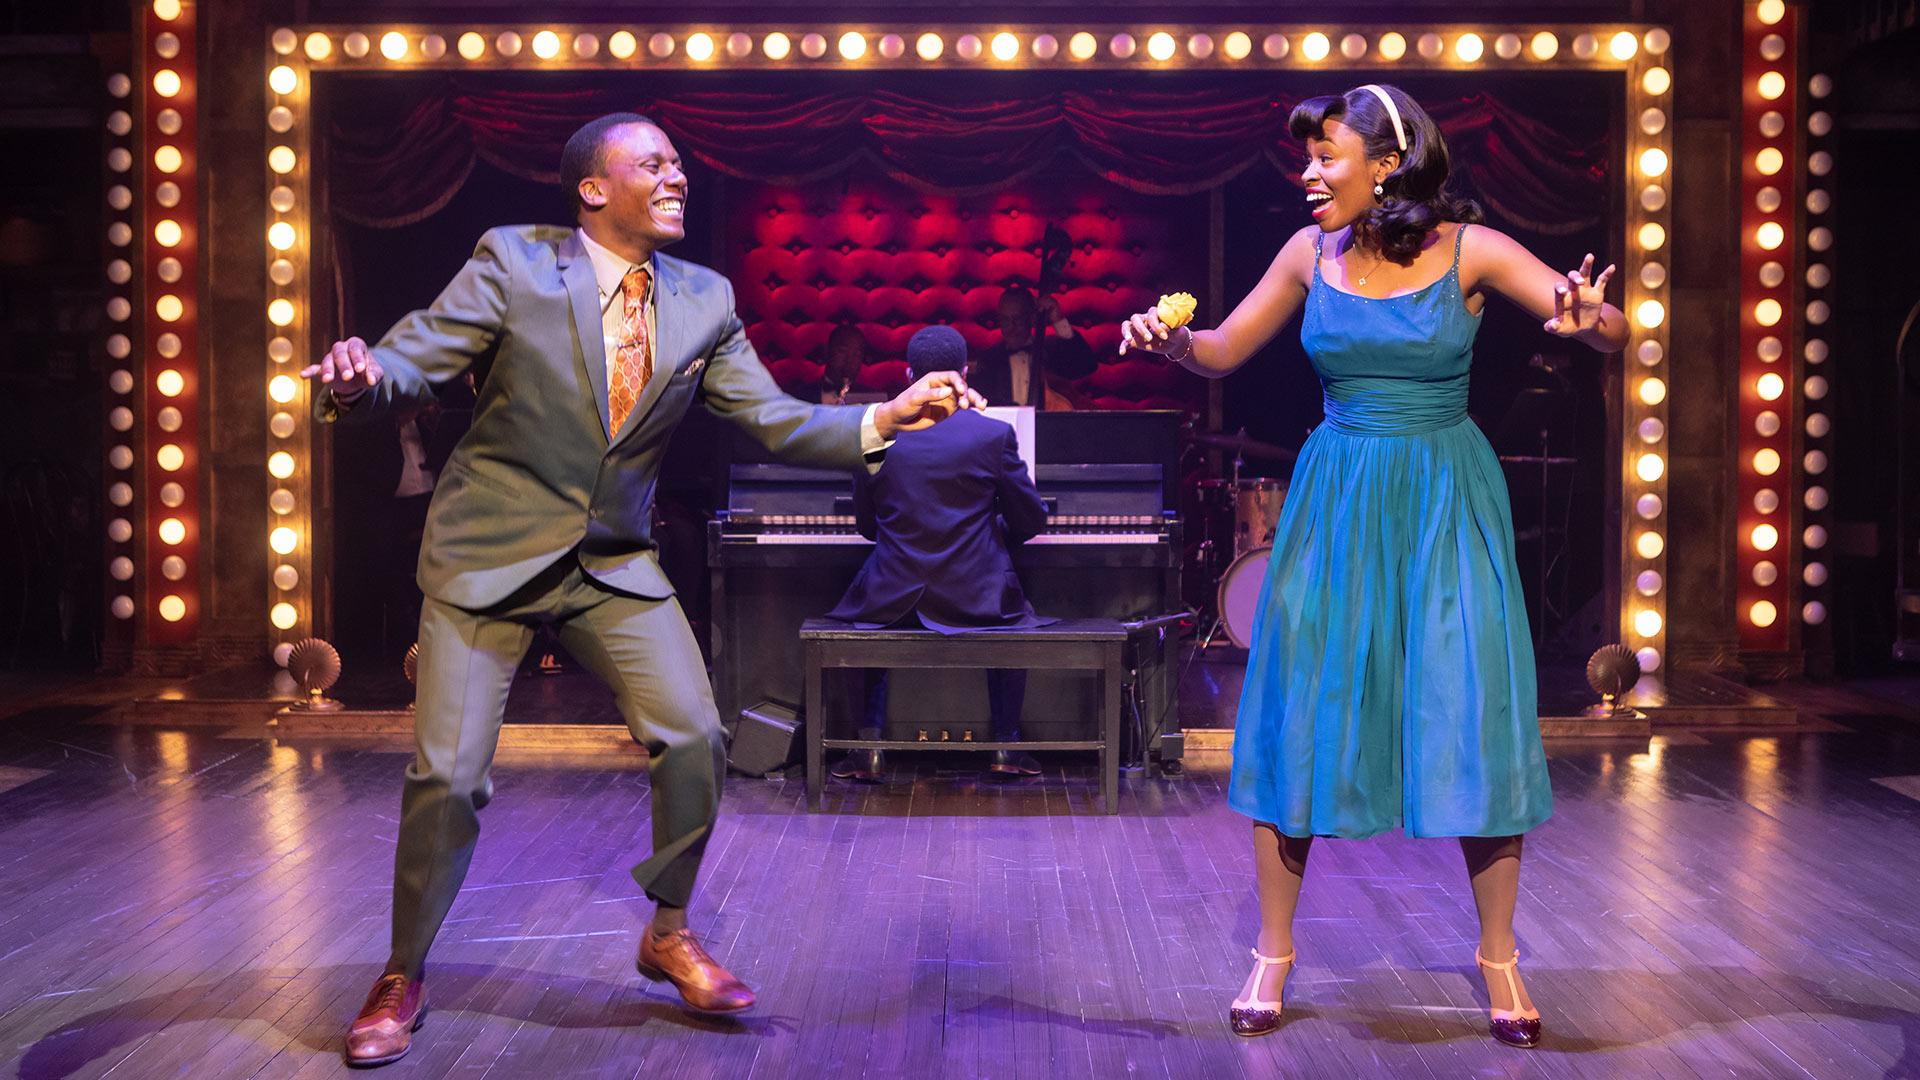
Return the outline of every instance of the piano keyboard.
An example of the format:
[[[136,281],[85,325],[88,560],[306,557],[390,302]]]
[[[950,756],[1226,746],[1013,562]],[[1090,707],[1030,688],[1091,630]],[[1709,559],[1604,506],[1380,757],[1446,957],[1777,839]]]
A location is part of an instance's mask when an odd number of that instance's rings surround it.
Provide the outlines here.
[[[735,514],[727,523],[726,535],[730,539],[777,545],[869,545],[873,542],[857,534],[853,515],[813,514]],[[1047,531],[1026,541],[1030,544],[1061,545],[1161,544],[1163,519],[1156,515],[1049,515]]]
[[[1026,545],[1091,545],[1132,544],[1149,545],[1161,543],[1164,539],[1160,534],[1143,532],[1097,533],[1064,532],[1060,533],[1044,533],[1027,540]],[[754,544],[771,545],[872,545],[873,542],[856,533],[814,532],[792,532],[788,533],[764,533],[728,536],[730,540],[751,540]]]

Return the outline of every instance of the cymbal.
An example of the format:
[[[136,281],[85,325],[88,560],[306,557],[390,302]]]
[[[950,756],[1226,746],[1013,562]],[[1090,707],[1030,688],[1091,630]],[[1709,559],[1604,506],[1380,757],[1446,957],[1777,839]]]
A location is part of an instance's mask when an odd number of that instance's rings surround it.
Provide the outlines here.
[[[1293,450],[1246,436],[1196,430],[1187,433],[1186,438],[1190,441],[1225,450],[1234,450],[1249,456],[1291,461],[1297,459],[1297,452]]]

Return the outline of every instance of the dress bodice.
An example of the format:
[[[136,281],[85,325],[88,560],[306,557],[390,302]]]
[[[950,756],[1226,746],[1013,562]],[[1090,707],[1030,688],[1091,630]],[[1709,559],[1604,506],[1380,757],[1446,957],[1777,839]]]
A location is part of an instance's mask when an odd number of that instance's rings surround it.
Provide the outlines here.
[[[1302,325],[1302,341],[1324,389],[1326,423],[1335,430],[1354,435],[1406,435],[1452,426],[1466,417],[1469,371],[1480,317],[1467,310],[1459,279],[1460,242],[1466,226],[1457,227],[1452,265],[1441,279],[1411,294],[1373,299],[1334,288],[1324,281],[1320,268],[1322,236],[1315,236],[1316,258]]]

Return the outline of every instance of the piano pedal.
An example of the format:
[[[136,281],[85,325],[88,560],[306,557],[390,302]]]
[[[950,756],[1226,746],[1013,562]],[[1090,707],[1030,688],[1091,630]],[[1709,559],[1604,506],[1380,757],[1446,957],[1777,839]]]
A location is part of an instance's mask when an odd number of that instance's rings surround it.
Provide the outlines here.
[[[916,742],[928,742],[930,741],[928,729],[919,729]]]
[[[952,732],[948,729],[940,729],[938,741],[944,743],[952,741],[951,736]]]
[[[964,742],[970,742],[974,741],[974,733],[972,729],[963,729],[961,741]]]

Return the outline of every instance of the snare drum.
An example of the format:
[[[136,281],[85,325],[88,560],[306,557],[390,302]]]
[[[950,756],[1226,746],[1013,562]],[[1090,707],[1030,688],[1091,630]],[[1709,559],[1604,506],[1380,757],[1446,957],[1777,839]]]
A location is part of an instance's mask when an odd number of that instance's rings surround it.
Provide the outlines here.
[[[1259,546],[1247,551],[1236,558],[1221,577],[1217,591],[1217,611],[1231,641],[1240,648],[1249,648],[1256,619],[1258,598],[1266,576],[1271,554],[1271,546]]]
[[[1287,481],[1270,478],[1243,478],[1233,484],[1234,552],[1236,558],[1256,548],[1270,546],[1273,542],[1287,489]]]

